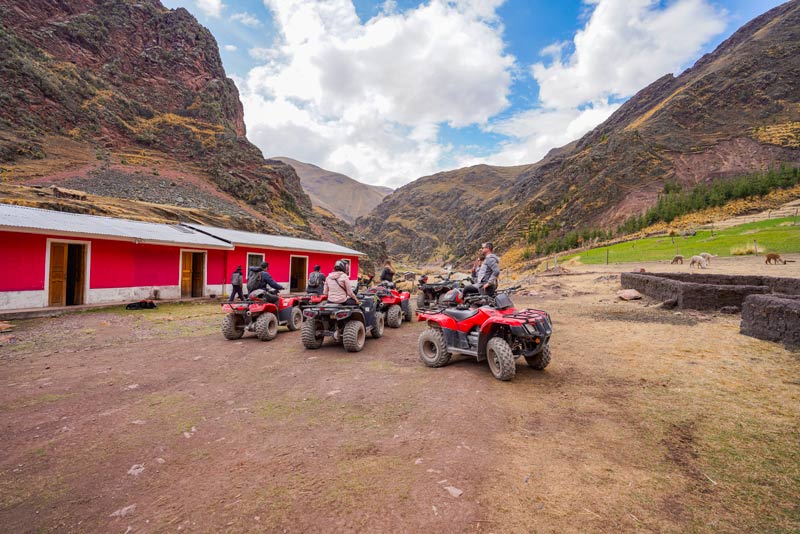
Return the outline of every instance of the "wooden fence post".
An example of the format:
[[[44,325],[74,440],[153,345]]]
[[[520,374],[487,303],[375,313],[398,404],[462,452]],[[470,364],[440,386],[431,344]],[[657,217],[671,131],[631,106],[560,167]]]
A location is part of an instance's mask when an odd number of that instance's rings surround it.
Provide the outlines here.
[[[609,248],[606,248],[606,265],[610,264],[609,263]]]
[[[755,256],[758,256],[758,251],[757,242],[758,241],[754,240],[754,244]]]

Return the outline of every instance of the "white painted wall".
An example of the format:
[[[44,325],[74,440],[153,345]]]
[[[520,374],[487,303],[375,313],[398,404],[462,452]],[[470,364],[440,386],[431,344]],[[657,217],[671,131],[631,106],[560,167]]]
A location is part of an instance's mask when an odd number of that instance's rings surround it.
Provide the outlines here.
[[[45,307],[47,304],[47,293],[43,290],[31,290],[27,291],[16,291],[0,292],[0,309],[5,310]]]

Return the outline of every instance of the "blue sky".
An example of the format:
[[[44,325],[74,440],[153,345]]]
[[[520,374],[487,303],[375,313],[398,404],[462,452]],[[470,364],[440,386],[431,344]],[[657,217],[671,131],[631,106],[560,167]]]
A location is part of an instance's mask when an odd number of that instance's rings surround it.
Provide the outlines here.
[[[424,175],[479,163],[506,165],[536,163],[548,150],[576,139],[607,118],[632,94],[666,73],[678,74],[748,21],[782,2],[763,0],[446,0],[373,2],[361,0],[161,0],[168,8],[185,7],[216,37],[227,74],[237,83],[244,106],[249,138],[268,156],[287,156],[348,175],[367,183],[396,187]]]

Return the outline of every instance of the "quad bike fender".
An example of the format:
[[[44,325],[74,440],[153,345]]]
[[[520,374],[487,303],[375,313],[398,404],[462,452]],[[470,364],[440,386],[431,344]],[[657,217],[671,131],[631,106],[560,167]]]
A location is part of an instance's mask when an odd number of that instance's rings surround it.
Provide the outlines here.
[[[434,314],[426,316],[421,315],[418,319],[420,321],[424,320],[427,322],[427,326],[431,328],[440,328],[454,330],[458,330],[458,323],[452,318],[443,314]]]
[[[502,335],[504,331],[510,330],[519,324],[519,320],[511,320],[500,316],[490,318],[481,326],[478,344],[478,352],[477,357],[478,361],[482,361],[486,359],[486,348],[489,340],[495,336]]]
[[[299,304],[299,297],[280,297],[280,306],[283,310],[283,308],[291,308]]]
[[[390,295],[386,295],[388,296],[384,296],[380,299],[382,303],[388,305],[392,305],[399,304],[399,300],[396,296]]]
[[[291,316],[294,309],[293,305],[281,309],[278,313],[278,317],[279,323],[284,324],[282,323],[287,323],[291,320]]]
[[[251,314],[258,313],[269,312],[277,315],[278,312],[276,304],[270,303],[265,302],[263,303],[251,304],[249,310]]]

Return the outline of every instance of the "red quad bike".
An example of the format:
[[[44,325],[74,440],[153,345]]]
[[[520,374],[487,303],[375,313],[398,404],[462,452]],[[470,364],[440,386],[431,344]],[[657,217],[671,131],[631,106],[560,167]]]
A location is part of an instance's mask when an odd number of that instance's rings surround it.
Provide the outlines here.
[[[307,307],[317,305],[327,300],[327,295],[320,295],[312,293],[297,295],[298,305],[301,309],[301,310]]]
[[[418,320],[427,322],[428,327],[419,337],[418,345],[420,360],[429,367],[441,367],[448,364],[454,352],[476,357],[478,361],[488,360],[490,369],[495,378],[504,381],[513,379],[516,372],[516,358],[523,356],[530,367],[541,371],[549,364],[551,357],[549,342],[552,331],[551,319],[547,312],[533,309],[515,310],[506,290],[493,297],[478,295],[464,297],[460,291],[453,292],[453,299],[463,301],[455,307],[441,306],[419,310]]]
[[[398,291],[392,282],[384,281],[376,286],[366,290],[366,294],[374,294],[379,298],[378,309],[385,314],[386,320],[386,326],[393,328],[399,328],[403,321],[411,321],[412,315],[410,301],[411,294],[407,291]]]
[[[245,331],[253,331],[261,341],[269,341],[276,337],[279,325],[285,325],[291,331],[298,330],[302,324],[302,314],[297,297],[280,297],[277,303],[266,302],[264,298],[266,291],[262,290],[257,290],[250,293],[247,300],[241,302],[223,303],[222,310],[226,312],[222,326],[222,333],[226,339],[233,340],[241,338]]]

